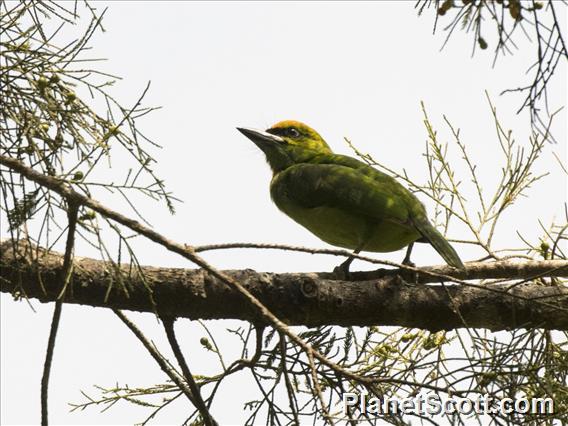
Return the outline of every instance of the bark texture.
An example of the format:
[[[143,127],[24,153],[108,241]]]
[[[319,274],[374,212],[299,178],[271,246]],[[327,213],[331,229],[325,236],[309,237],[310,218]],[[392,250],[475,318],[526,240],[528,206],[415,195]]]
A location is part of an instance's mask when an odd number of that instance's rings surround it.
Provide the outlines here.
[[[239,282],[287,324],[312,326],[325,325],[359,326],[382,325],[413,327],[431,330],[453,329],[466,326],[496,330],[531,327],[568,330],[568,288],[562,284],[544,284],[540,279],[513,286],[509,284],[486,286],[443,283],[428,275],[418,277],[419,284],[408,284],[414,279],[406,272],[389,270],[354,273],[351,281],[334,281],[328,273],[269,273],[246,270],[223,271]],[[259,318],[241,294],[202,269],[143,267],[144,280],[128,265],[115,266],[101,261],[85,258],[75,258],[72,282],[65,295],[64,302],[92,306],[131,310],[192,319],[236,319],[259,322]],[[36,298],[43,302],[55,301],[60,291],[58,276],[63,264],[63,255],[21,243],[15,246],[10,240],[0,244],[0,290],[18,297]],[[467,280],[481,275],[499,277],[506,271],[526,275],[567,276],[568,261],[546,261],[517,264],[509,262],[468,264]],[[451,275],[451,268],[439,267],[429,270]]]

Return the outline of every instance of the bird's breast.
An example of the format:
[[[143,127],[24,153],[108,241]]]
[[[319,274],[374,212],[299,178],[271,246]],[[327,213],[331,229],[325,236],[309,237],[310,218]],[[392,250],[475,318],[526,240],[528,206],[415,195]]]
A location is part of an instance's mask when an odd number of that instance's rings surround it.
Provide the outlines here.
[[[328,205],[322,205],[306,207],[296,201],[285,184],[274,179],[271,183],[271,196],[275,204],[281,211],[324,241],[332,245],[353,250],[363,247],[363,251],[380,252],[387,252],[399,250],[420,237],[416,230],[404,225],[389,221],[381,221],[359,214],[354,210],[352,211]]]

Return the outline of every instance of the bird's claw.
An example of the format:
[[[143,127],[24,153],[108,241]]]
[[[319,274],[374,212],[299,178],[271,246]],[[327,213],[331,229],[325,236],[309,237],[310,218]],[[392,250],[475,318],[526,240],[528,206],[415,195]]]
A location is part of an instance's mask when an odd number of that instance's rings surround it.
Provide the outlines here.
[[[342,281],[348,280],[349,278],[349,271],[344,268],[343,269],[341,265],[335,267],[332,273],[334,277],[334,279]]]
[[[352,259],[347,260],[341,264],[335,267],[332,274],[336,280],[340,280],[342,281],[349,280],[350,276],[349,267],[351,263]]]
[[[411,284],[417,285],[418,283],[419,276],[418,272],[414,271],[408,271],[411,275],[410,285]],[[416,264],[409,259],[405,258],[402,263],[402,265],[403,265],[414,268],[416,267]]]

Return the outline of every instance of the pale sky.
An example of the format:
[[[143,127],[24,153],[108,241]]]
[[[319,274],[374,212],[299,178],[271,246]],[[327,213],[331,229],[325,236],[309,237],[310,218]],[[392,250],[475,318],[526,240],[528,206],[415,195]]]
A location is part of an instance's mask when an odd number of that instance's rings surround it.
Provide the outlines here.
[[[140,120],[137,126],[164,149],[152,151],[158,163],[155,170],[174,194],[183,201],[172,218],[165,207],[146,200],[137,205],[157,230],[176,241],[194,245],[228,242],[269,242],[323,248],[331,248],[278,211],[268,194],[270,173],[261,152],[234,128],[238,126],[265,128],[282,119],[301,120],[318,130],[336,152],[353,155],[342,138],[348,138],[359,148],[395,170],[405,169],[418,183],[427,181],[427,169],[423,154],[427,137],[419,101],[423,101],[442,141],[452,141],[443,114],[457,128],[480,172],[483,185],[494,187],[502,160],[485,91],[489,93],[505,127],[513,130],[519,143],[527,145],[529,130],[526,113],[515,114],[522,97],[515,95],[498,96],[502,90],[527,84],[526,70],[533,60],[533,51],[520,30],[515,39],[520,50],[513,56],[501,57],[492,69],[494,39],[490,23],[486,23],[489,48],[471,57],[472,37],[458,31],[442,52],[443,33],[432,36],[433,11],[418,19],[413,1],[393,3],[383,2],[212,2],[111,2],[103,22],[106,32],[94,36],[88,56],[109,58],[107,62],[91,65],[124,78],[109,90],[125,106],[134,104],[149,79],[152,83],[145,105],[164,107]],[[97,407],[70,414],[68,403],[85,402],[81,389],[93,397],[99,395],[93,384],[111,388],[116,383],[139,387],[165,382],[166,377],[123,324],[108,310],[65,305],[55,351],[50,386],[50,419],[52,424],[130,424],[144,420],[148,410],[121,402],[102,414]],[[40,382],[53,305],[31,300],[34,313],[26,302],[13,302],[9,295],[1,294],[1,424],[39,424],[40,414]],[[548,146],[536,171],[551,173],[511,209],[499,231],[495,247],[523,247],[516,230],[532,242],[542,235],[538,222],[561,221],[566,197],[566,177],[551,152],[566,160],[566,112],[559,114],[554,130],[559,144]],[[342,260],[332,257],[273,251],[235,250],[204,254],[206,259],[220,269],[249,268],[261,271],[329,271]],[[227,381],[211,411],[221,424],[241,424],[243,403],[257,394],[246,374]],[[198,344],[204,333],[199,324],[178,320],[179,337],[195,375],[216,372],[215,359]],[[142,265],[192,267],[188,262],[140,238],[134,243]],[[162,328],[151,314],[128,314],[168,354]],[[548,91],[551,110],[566,105],[566,63]],[[180,400],[160,415],[155,424],[183,422],[189,405]],[[431,247],[423,244],[414,251],[413,261],[419,266],[443,262]],[[210,322],[229,355],[236,342],[222,330],[239,326],[233,321]],[[130,215],[118,197],[102,192],[94,194],[102,201]],[[108,172],[109,178],[125,176],[118,152]],[[463,261],[473,260],[478,252],[456,244]],[[85,243],[77,242],[76,256],[97,256]],[[462,163],[456,163],[467,193],[474,194]],[[379,259],[401,261],[405,253],[374,254]],[[450,228],[450,238],[471,238],[462,228]],[[454,145],[449,158],[459,159]],[[99,1],[95,5],[101,12],[107,4]],[[352,269],[368,266],[355,262]],[[433,207],[422,197],[430,212]]]

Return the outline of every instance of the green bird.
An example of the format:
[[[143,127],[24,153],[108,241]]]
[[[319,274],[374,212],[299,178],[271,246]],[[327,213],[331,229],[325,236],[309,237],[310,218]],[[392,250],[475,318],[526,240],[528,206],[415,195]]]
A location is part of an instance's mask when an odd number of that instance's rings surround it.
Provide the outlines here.
[[[464,266],[456,251],[429,221],[424,205],[408,190],[393,178],[354,158],[344,155],[334,154],[326,142],[315,130],[298,121],[287,120],[279,122],[265,131],[246,128],[236,128],[258,146],[264,153],[273,173],[270,188],[271,198],[279,209],[295,221],[329,244],[353,250],[356,254],[361,251],[378,252],[390,252],[409,246],[403,263],[410,264],[410,254],[413,242],[429,242],[450,266],[464,270]],[[352,257],[341,265],[341,269],[347,275]]]

